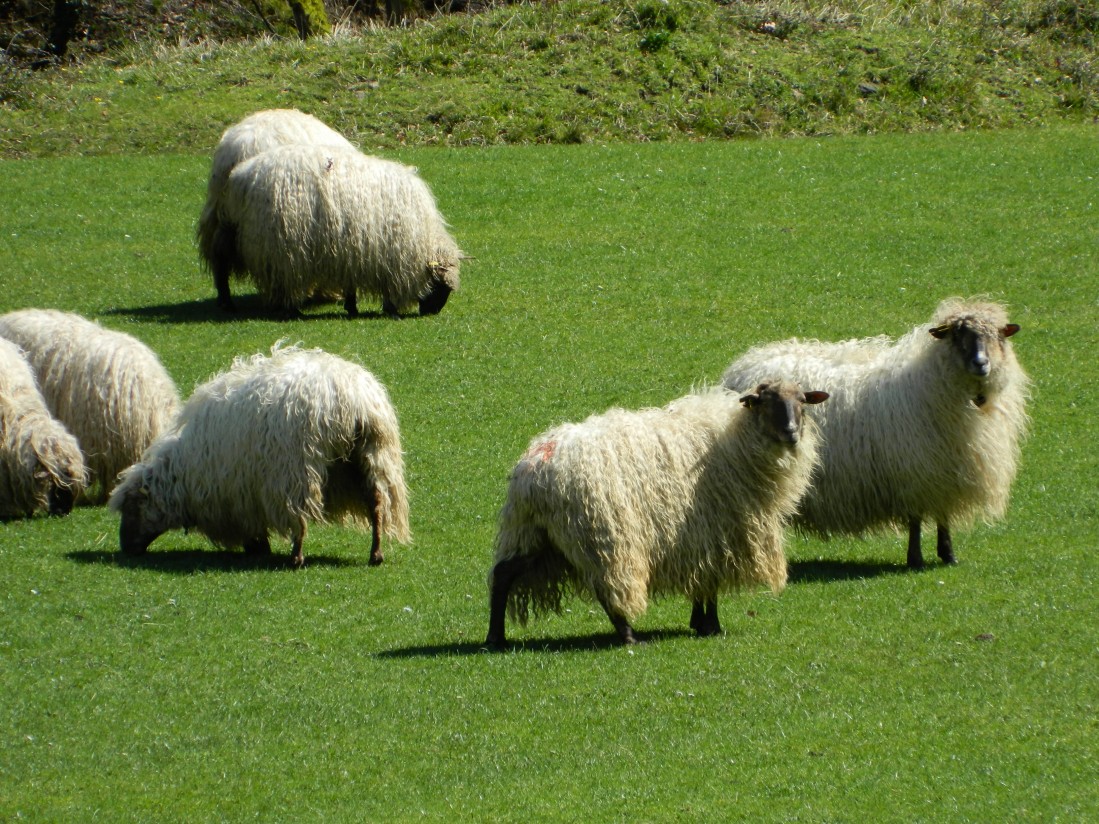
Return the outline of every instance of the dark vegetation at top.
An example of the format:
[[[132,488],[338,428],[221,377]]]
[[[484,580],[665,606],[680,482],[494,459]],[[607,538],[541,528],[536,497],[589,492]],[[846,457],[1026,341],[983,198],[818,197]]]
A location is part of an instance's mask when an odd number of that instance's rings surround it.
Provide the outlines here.
[[[0,51],[10,64],[36,69],[108,53],[130,44],[156,41],[169,43],[198,38],[224,42],[266,35],[307,37],[329,33],[332,22],[361,24],[371,21],[399,23],[429,12],[469,9],[468,0],[136,0],[12,0],[0,5]]]

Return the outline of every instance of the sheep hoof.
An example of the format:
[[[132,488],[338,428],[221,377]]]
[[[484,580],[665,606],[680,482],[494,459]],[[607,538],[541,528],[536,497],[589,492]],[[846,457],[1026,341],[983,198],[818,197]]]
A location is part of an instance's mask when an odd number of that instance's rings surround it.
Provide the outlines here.
[[[505,638],[497,638],[491,635],[489,635],[482,646],[482,649],[488,652],[504,652],[509,650],[511,645]]]
[[[380,551],[376,551],[371,553],[369,560],[369,566],[378,566],[382,564],[384,560],[384,554]]]

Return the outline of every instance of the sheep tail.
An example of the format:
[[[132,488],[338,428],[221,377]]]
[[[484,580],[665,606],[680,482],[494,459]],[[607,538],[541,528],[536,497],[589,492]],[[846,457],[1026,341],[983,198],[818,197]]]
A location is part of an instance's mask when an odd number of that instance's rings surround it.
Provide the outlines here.
[[[411,543],[411,532],[409,522],[409,499],[404,477],[403,455],[396,421],[374,419],[372,428],[359,440],[360,444],[358,461],[365,477],[372,482],[378,501],[378,532],[403,544]]]

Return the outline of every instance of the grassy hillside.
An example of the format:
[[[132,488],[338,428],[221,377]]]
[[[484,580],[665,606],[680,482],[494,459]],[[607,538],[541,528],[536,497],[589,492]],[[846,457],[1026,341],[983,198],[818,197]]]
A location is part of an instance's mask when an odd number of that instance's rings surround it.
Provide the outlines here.
[[[1005,0],[970,3],[941,0],[923,3],[797,0],[723,3],[706,0],[563,0],[498,6],[479,14],[436,16],[403,28],[342,29],[322,39],[234,42],[143,43],[96,60],[31,75],[0,63],[0,154],[6,157],[208,150],[226,124],[255,109],[288,105],[318,114],[370,150],[408,145],[481,145],[503,143],[560,143],[947,130],[1089,121],[1099,115],[1098,7],[1093,0]]]

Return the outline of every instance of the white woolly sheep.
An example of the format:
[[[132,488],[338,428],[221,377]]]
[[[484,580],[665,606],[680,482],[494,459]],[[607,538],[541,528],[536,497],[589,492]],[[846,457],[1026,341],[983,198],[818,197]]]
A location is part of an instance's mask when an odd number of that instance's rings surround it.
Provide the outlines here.
[[[8,340],[0,338],[0,518],[29,517],[36,511],[46,509],[52,515],[66,514],[71,511],[74,499],[85,483],[85,467],[77,441],[62,424],[51,416],[39,391],[32,371],[18,347]]]
[[[51,413],[67,427],[79,443],[88,472],[89,487],[84,494],[87,500],[96,504],[105,501],[120,471],[135,462],[150,443],[170,424],[180,405],[176,386],[152,350],[131,335],[107,329],[76,314],[49,309],[23,309],[0,316],[0,335],[22,347]]]
[[[525,624],[531,605],[537,611],[560,611],[564,589],[594,596],[606,612],[623,644],[636,641],[630,622],[646,609],[650,594],[682,593],[692,600],[691,626],[700,636],[720,633],[716,599],[720,591],[766,583],[777,594],[785,585],[787,572],[782,533],[809,481],[816,459],[817,437],[813,423],[802,415],[802,404],[817,404],[829,397],[823,392],[802,392],[793,382],[764,383],[741,398],[720,388],[686,396],[661,409],[630,411],[614,409],[578,424],[563,424],[536,437],[511,473],[507,498],[501,513],[494,565],[489,577],[490,616],[486,647],[505,646],[505,613]]]
[[[989,521],[1004,515],[1020,455],[1020,441],[1026,430],[1029,379],[1018,363],[1008,340],[1020,327],[1009,322],[1004,307],[993,303],[953,298],[942,301],[929,325],[920,324],[895,342],[886,336],[832,343],[793,340],[756,347],[730,365],[723,377],[725,387],[749,386],[765,373],[826,386],[833,397],[818,419],[823,437],[820,466],[795,522],[823,536],[909,527],[907,566],[918,569],[923,563],[919,538],[924,519],[937,521],[937,553],[944,563],[956,562],[950,530],[979,518]]]
[[[343,136],[312,115],[290,109],[276,109],[257,112],[225,130],[214,151],[206,199],[196,229],[196,238],[201,257],[214,276],[218,305],[226,309],[233,309],[229,283],[229,271],[223,267],[216,266],[215,261],[222,257],[215,250],[215,240],[218,236],[217,208],[230,173],[239,163],[270,149],[285,145],[305,145],[328,146],[353,149],[353,145]]]
[[[412,167],[366,155],[349,148],[296,145],[271,149],[237,165],[231,172],[217,209],[208,259],[217,283],[226,282],[231,274],[247,274],[268,303],[292,314],[317,290],[342,293],[348,314],[357,315],[357,291],[380,296],[385,314],[396,316],[418,302],[420,314],[434,314],[442,310],[451,292],[458,288],[461,252],[451,235],[429,188]]]
[[[197,529],[221,547],[243,546],[247,552],[270,552],[269,531],[292,539],[292,564],[302,566],[307,522],[336,521],[373,530],[370,564],[382,563],[381,532],[403,543],[409,540],[408,503],[397,417],[384,386],[364,368],[316,349],[274,346],[270,355],[235,359],[232,368],[198,387],[182,409],[173,428],[150,446],[139,463],[125,472],[108,505],[121,515],[120,551],[131,554],[144,552],[155,538],[171,528]]]

